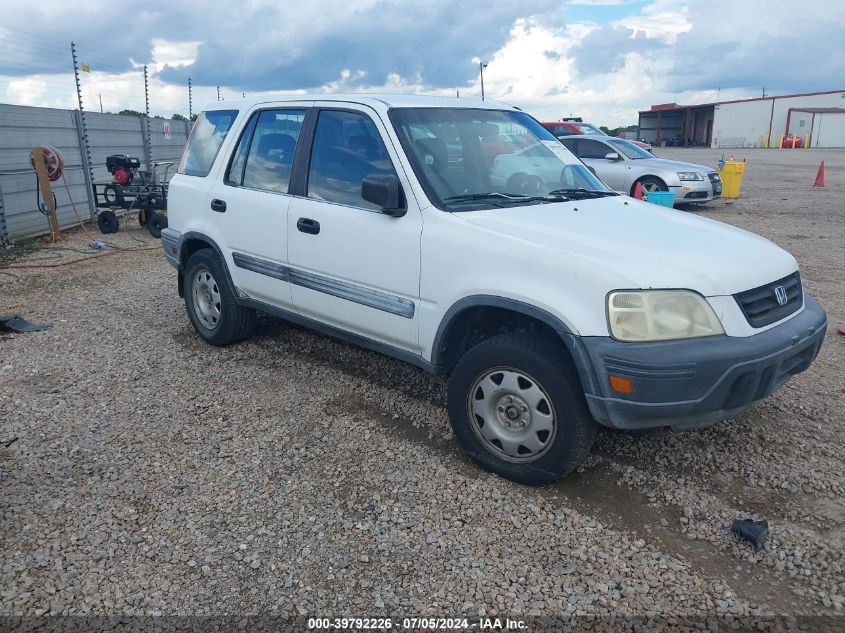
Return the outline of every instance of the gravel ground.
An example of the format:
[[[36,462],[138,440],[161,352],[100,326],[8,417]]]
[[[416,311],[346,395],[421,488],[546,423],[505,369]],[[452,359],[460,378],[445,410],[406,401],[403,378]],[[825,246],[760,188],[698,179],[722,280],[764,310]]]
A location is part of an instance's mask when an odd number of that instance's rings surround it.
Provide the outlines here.
[[[461,454],[447,425],[444,381],[397,361],[264,317],[254,340],[222,350],[204,345],[193,332],[176,291],[176,279],[154,240],[131,222],[109,241],[132,251],[60,268],[0,270],[0,311],[54,324],[51,332],[0,336],[0,439],[20,438],[0,453],[0,615],[263,614],[326,616],[345,615],[633,616],[655,618],[721,616],[830,616],[841,626],[845,598],[844,339],[834,329],[845,321],[845,291],[840,278],[845,260],[845,151],[735,151],[749,161],[741,198],[686,210],[761,233],[791,251],[799,260],[806,289],[823,303],[830,318],[828,337],[815,366],[737,419],[697,432],[641,435],[604,431],[583,469],[559,484],[535,489],[514,484],[478,469]],[[758,554],[726,529],[738,517],[766,518],[771,536]],[[49,263],[82,255],[47,246],[19,257],[17,263]],[[722,151],[658,149],[659,154],[713,165]],[[827,188],[811,188],[818,160],[827,163]],[[77,231],[62,247],[84,249],[88,239]]]

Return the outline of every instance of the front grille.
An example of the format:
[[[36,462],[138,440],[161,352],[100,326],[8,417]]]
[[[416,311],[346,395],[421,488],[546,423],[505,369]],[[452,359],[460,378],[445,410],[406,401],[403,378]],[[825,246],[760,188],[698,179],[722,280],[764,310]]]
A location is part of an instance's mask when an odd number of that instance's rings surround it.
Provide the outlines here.
[[[734,297],[747,320],[751,326],[756,328],[763,327],[784,318],[798,310],[803,303],[803,296],[800,275],[798,271],[786,277],[762,286],[736,294]],[[782,305],[778,299],[778,288],[782,288],[787,301]]]
[[[684,199],[699,199],[708,198],[708,194],[705,192],[688,192],[684,197]]]

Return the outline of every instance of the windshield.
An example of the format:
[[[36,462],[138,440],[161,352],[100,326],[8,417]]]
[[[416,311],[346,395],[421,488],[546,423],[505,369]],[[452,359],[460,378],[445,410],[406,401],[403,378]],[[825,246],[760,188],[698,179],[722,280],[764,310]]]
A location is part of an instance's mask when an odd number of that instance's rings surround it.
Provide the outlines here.
[[[655,156],[631,142],[623,139],[613,138],[606,141],[613,145],[615,149],[616,149],[629,159],[650,159]]]
[[[460,108],[399,108],[391,110],[390,117],[417,176],[430,199],[441,209],[452,211],[555,202],[576,197],[595,197],[611,192],[583,163],[538,122],[523,112]]]
[[[574,126],[579,130],[581,134],[595,134],[600,135],[607,136],[607,134],[599,128],[591,124],[585,123],[573,123]]]

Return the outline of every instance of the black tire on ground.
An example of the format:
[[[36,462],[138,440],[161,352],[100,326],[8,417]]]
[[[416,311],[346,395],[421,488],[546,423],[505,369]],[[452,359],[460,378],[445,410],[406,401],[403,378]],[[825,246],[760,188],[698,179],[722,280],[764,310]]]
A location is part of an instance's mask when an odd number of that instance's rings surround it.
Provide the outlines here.
[[[256,315],[254,310],[240,305],[236,302],[228,283],[224,265],[212,249],[201,249],[193,254],[188,260],[184,275],[184,298],[189,318],[197,333],[209,344],[221,346],[239,342],[249,337],[254,329]],[[197,300],[207,309],[204,314],[202,308],[195,309]]]
[[[668,187],[661,179],[650,176],[646,176],[639,179],[637,182],[641,183],[644,193],[646,193],[651,190],[662,191],[668,191]],[[636,181],[631,188],[631,195],[634,195],[636,188]]]
[[[97,222],[99,230],[104,234],[110,234],[117,233],[119,229],[119,222],[115,213],[110,210],[104,210],[99,213],[97,217]]]
[[[167,221],[167,217],[157,212],[148,213],[147,224],[147,228],[151,235],[156,238],[161,238],[161,231],[168,226]]]
[[[450,422],[461,445],[471,458],[484,468],[511,480],[532,485],[550,483],[572,472],[586,457],[596,437],[597,424],[589,413],[579,378],[562,344],[536,335],[514,333],[497,335],[480,343],[468,351],[458,362],[449,378],[447,399]],[[487,375],[495,376],[498,369],[524,374],[532,378],[551,402],[537,405],[537,410],[551,411],[554,430],[545,440],[547,449],[532,461],[509,459],[487,446],[480,436],[483,426],[481,417],[473,412],[474,402],[486,397],[481,386],[471,393],[478,380]],[[518,389],[527,389],[528,381],[517,380]],[[493,401],[506,391],[498,392],[491,386]],[[489,419],[498,424],[494,417],[492,413]]]

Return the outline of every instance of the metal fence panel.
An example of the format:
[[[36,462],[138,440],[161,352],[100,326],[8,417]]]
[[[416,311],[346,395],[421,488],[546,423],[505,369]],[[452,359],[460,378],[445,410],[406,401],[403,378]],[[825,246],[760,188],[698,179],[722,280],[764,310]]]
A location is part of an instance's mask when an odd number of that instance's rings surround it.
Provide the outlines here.
[[[175,169],[181,157],[190,127],[188,121],[156,119],[150,119],[151,145],[151,159],[152,163],[169,161],[175,164],[168,170],[168,179],[175,174]],[[165,124],[169,124],[171,138],[165,138]],[[163,170],[158,175],[163,176]]]
[[[82,163],[77,131],[73,111],[0,104],[0,190],[3,196],[3,209],[7,238],[13,238],[47,233],[49,229],[47,219],[38,209],[36,198],[37,185],[35,174],[28,159],[33,146],[54,146],[63,154],[68,190],[61,180],[52,184],[57,200],[57,214],[60,226],[67,227],[77,222],[70,200],[71,197],[80,216],[86,220],[88,216],[88,189]]]
[[[65,163],[66,189],[62,180],[52,184],[57,200],[59,224],[63,229],[78,222],[71,198],[81,219],[88,219],[91,188],[83,163],[76,111],[0,104],[0,233],[0,243],[7,239],[43,234],[49,231],[47,219],[38,209],[36,198],[37,185],[35,174],[28,161],[31,147],[45,145],[55,146],[62,153]],[[85,112],[94,183],[108,183],[112,179],[105,166],[107,155],[124,154],[140,158],[143,166],[145,151],[142,116],[122,115]],[[151,143],[150,153],[152,162],[170,161],[178,163],[191,126],[187,121],[150,119]],[[170,125],[170,139],[165,136],[165,122]],[[171,178],[175,172],[175,163],[167,175]]]
[[[85,115],[90,149],[93,174],[95,183],[106,183],[111,182],[111,176],[106,169],[106,156],[118,154],[125,154],[140,158],[143,166],[144,155],[144,142],[140,116],[93,113],[86,112]]]

